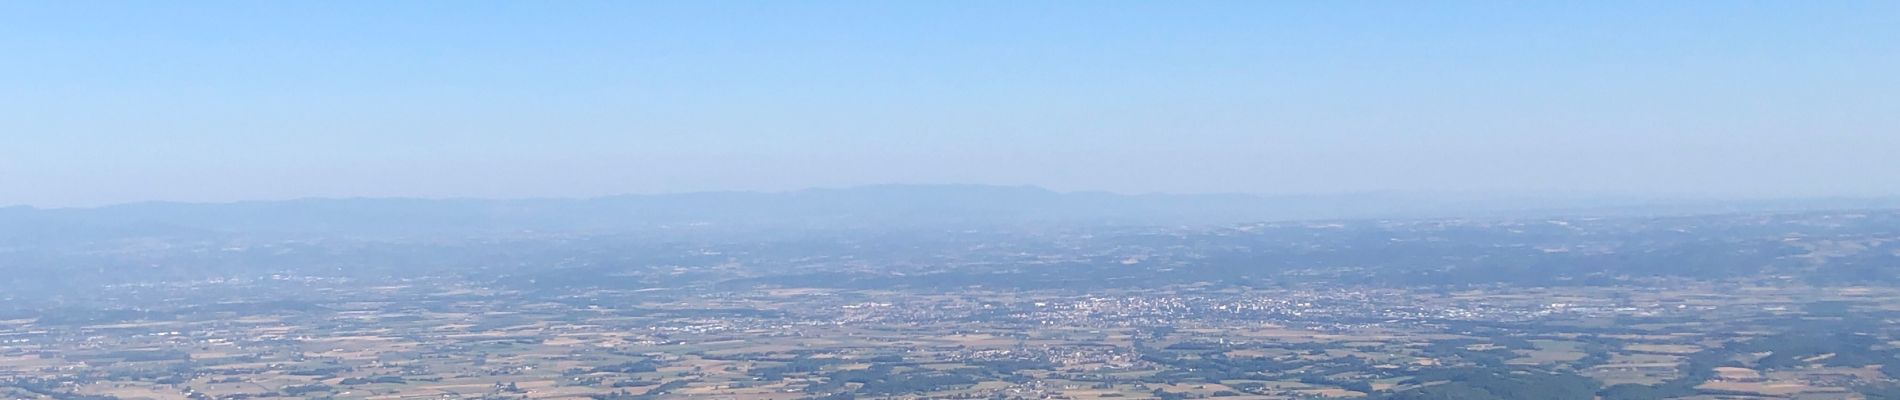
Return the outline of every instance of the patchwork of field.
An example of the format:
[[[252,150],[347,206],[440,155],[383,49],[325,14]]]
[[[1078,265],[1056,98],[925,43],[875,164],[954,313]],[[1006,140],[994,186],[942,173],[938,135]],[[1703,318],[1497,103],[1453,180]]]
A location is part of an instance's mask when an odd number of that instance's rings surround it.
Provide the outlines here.
[[[1391,397],[1476,384],[1563,385],[1587,381],[1593,391],[1613,387],[1682,388],[1679,398],[1861,398],[1863,386],[1891,382],[1896,339],[1890,319],[1848,339],[1804,336],[1799,327],[1837,326],[1886,309],[1900,296],[1886,290],[1751,286],[1660,292],[1631,288],[1552,288],[1443,292],[1372,288],[1223,290],[1188,288],[1090,293],[950,293],[792,289],[749,292],[602,291],[551,299],[476,287],[381,289],[301,307],[230,307],[209,313],[104,321],[0,320],[0,395],[20,398],[225,399],[292,397],[375,399],[507,398],[592,399],[649,398],[783,399],[824,398],[1194,398],[1281,399]],[[1531,382],[1486,382],[1515,375]]]

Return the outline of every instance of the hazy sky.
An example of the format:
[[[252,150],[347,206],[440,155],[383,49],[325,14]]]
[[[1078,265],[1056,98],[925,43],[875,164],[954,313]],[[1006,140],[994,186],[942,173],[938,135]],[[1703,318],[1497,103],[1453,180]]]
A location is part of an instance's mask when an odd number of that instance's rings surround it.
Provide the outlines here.
[[[880,183],[1034,184],[1066,191],[1305,193],[1379,190],[1478,193],[1569,193],[1670,196],[1900,195],[1900,1],[1348,2],[1310,1],[1163,2],[1053,1],[674,2],[0,1],[0,204],[83,205],[145,200],[211,201],[329,196],[573,196],[724,189],[773,190]]]

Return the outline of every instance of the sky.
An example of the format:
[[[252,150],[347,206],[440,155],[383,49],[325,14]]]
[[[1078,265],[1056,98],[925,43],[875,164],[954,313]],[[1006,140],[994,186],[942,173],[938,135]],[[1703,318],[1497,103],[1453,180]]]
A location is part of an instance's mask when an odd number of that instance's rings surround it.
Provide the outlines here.
[[[1900,1],[1565,2],[1093,1],[404,1],[0,1],[0,205],[83,206],[142,201],[225,201],[328,197],[569,197],[718,190],[787,190],[889,183],[1001,184],[1118,192],[1311,194],[1367,191],[1735,198],[1900,195]]]

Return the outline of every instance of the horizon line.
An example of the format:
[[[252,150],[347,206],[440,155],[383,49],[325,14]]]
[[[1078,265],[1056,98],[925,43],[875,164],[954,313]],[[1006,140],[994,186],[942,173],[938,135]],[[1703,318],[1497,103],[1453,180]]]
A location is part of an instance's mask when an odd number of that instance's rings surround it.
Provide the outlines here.
[[[1363,190],[1326,192],[1269,193],[1229,191],[1223,192],[1169,192],[1159,191],[1133,192],[1095,189],[1065,190],[1030,184],[946,183],[873,183],[869,184],[837,186],[815,186],[792,189],[721,189],[678,191],[630,192],[597,195],[504,197],[498,196],[320,195],[292,197],[227,200],[137,200],[69,205],[12,204],[0,205],[0,209],[63,210],[82,210],[145,205],[223,205],[320,201],[471,201],[479,202],[586,201],[633,197],[658,197],[718,194],[753,195],[786,195],[820,191],[843,191],[882,188],[945,188],[1034,190],[1056,195],[1102,194],[1129,197],[1160,196],[1194,197],[1207,196],[1248,196],[1262,199],[1312,197],[1380,196],[1413,197],[1424,200],[1459,201],[1468,202],[1541,200],[1546,201],[1609,201],[1626,203],[1606,206],[1673,205],[1696,203],[1744,203],[1802,201],[1863,201],[1900,199],[1900,195],[1729,196],[1665,194],[1645,195],[1552,191],[1490,192],[1446,190],[1441,191]]]

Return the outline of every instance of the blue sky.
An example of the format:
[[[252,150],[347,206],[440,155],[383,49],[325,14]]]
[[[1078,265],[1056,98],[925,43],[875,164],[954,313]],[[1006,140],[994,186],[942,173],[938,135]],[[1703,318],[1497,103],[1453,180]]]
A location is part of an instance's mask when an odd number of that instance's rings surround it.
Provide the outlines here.
[[[1127,192],[1321,193],[1371,191],[1700,197],[1900,196],[1900,25],[1900,2],[1113,2],[944,1],[940,2],[294,2],[0,1],[0,204],[86,205],[149,200],[216,201],[346,196],[561,197],[709,190],[774,190],[883,183],[988,183]]]

